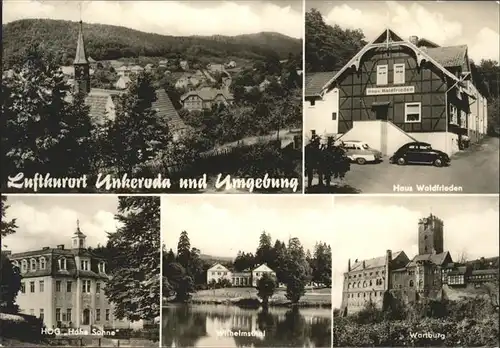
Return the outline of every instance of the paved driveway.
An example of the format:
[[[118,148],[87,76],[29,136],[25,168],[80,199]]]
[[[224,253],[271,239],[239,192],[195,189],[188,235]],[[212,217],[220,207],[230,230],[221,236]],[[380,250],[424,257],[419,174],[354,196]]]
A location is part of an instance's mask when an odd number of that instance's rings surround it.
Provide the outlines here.
[[[361,165],[352,164],[351,169],[346,175],[345,179],[337,182],[337,189],[329,192],[348,193],[459,193],[499,194],[499,138],[485,138],[481,144],[474,145],[470,148],[453,155],[450,167],[437,168],[429,165],[413,165],[401,166],[390,164],[387,156],[382,163]],[[317,179],[312,183],[317,185]]]

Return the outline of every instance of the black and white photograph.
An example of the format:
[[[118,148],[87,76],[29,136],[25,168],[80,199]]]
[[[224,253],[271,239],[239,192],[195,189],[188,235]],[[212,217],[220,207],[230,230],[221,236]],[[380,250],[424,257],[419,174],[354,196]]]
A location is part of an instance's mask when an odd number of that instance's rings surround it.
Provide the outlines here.
[[[161,347],[331,347],[332,312],[331,308],[332,254],[331,244],[332,234],[331,219],[334,200],[327,196],[266,195],[240,196],[162,196],[162,241],[163,247],[162,284]]]
[[[399,193],[446,194],[450,193],[499,194],[499,136],[500,34],[500,1],[315,1],[305,0],[305,46],[304,127],[306,193]]]
[[[302,0],[269,1],[37,1],[5,0],[2,4],[2,74],[2,188],[3,192],[93,193],[302,193],[302,58],[304,13]]]
[[[88,346],[95,347],[159,347],[160,294],[160,263],[161,259],[160,236],[160,197],[85,195],[24,195],[6,196],[1,196],[1,260],[0,345],[6,347]]]
[[[499,344],[499,196],[463,196],[459,198],[450,195],[430,196],[415,195],[411,197],[394,196],[362,197],[353,195],[336,197],[333,216],[336,230],[333,241],[333,347],[495,347]]]

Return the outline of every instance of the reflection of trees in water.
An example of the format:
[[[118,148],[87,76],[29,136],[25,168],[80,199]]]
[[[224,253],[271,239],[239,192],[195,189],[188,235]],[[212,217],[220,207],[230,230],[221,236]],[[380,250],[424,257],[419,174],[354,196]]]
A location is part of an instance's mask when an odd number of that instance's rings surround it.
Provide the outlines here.
[[[257,321],[258,329],[265,332],[265,337],[234,337],[235,341],[237,347],[246,347],[250,346],[259,347],[302,347],[306,346],[327,347],[331,346],[330,331],[331,321],[327,318],[314,318],[310,324],[296,307],[286,312],[285,316],[276,316],[264,310],[260,311],[257,316]]]
[[[208,309],[204,311],[192,310],[188,306],[180,307],[164,309],[163,316],[162,346],[167,347],[195,347],[198,341],[203,337],[216,335],[216,331],[208,329],[216,321],[230,324],[227,329],[246,331],[258,330],[266,333],[264,337],[233,336],[235,347],[302,347],[306,346],[323,347],[331,347],[331,319],[313,316],[309,317],[301,314],[298,308],[291,309],[282,315],[263,310],[258,312],[232,313],[213,312]]]
[[[193,313],[188,306],[181,306],[183,307],[170,308],[162,312],[162,347],[170,347],[174,346],[179,347],[195,347],[198,340],[207,335],[206,326],[206,321],[207,313]]]

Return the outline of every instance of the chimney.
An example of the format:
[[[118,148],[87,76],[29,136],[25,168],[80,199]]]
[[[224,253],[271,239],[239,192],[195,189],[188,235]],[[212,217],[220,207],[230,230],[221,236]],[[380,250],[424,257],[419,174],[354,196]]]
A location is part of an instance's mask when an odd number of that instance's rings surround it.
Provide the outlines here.
[[[365,261],[364,259],[362,262],[362,268],[365,269],[366,268]]]
[[[418,36],[410,36],[409,38],[409,42],[416,46],[418,46],[418,40],[419,40]]]
[[[351,270],[351,262],[349,258],[348,260],[348,272],[352,271]]]
[[[61,245],[57,245],[57,249],[64,250],[64,244],[59,244]]]
[[[316,134],[316,131],[315,130],[311,130],[311,135],[313,138]]]
[[[386,254],[385,271],[385,275],[384,290],[387,291],[391,288],[390,283],[391,278],[390,269],[390,264],[392,260],[392,251],[387,249]]]

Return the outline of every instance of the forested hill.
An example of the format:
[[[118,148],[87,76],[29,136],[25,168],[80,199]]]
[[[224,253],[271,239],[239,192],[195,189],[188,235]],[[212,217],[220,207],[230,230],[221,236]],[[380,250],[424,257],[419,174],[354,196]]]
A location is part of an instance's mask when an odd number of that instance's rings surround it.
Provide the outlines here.
[[[143,32],[123,27],[117,26],[84,23],[84,35],[87,54],[96,60],[105,60],[143,56],[152,57],[180,58],[197,60],[201,57],[227,59],[231,57],[246,59],[259,59],[270,55],[277,56],[281,59],[286,59],[290,53],[295,55],[301,52],[302,48],[301,40],[289,37],[278,33],[268,32],[235,36],[198,36],[176,37]],[[69,21],[44,19],[24,19],[2,25],[4,68],[8,68],[24,54],[24,50],[33,43],[42,43],[44,50],[51,51],[64,65],[75,55],[78,31],[78,23]]]

